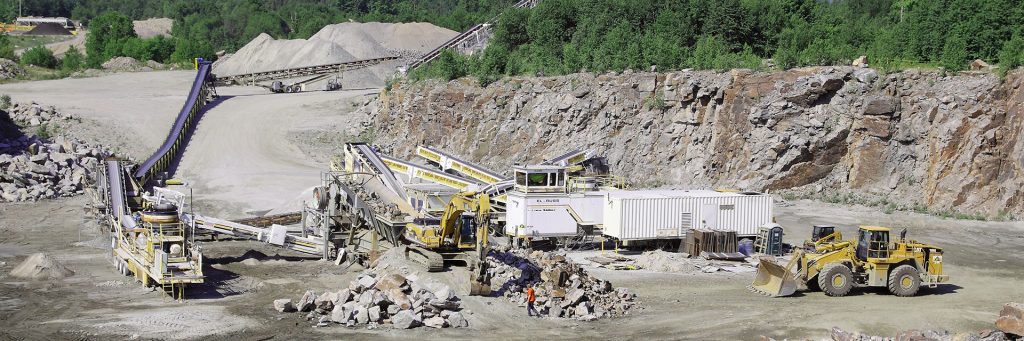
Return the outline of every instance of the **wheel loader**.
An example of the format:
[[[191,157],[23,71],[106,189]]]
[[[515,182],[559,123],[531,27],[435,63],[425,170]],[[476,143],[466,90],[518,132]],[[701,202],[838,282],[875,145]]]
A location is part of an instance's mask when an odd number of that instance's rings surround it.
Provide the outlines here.
[[[470,287],[470,295],[490,295],[490,281],[487,271],[487,265],[490,201],[488,194],[473,192],[462,192],[454,195],[447,205],[440,219],[418,218],[407,224],[405,231],[405,239],[426,250],[440,254],[440,259],[449,261],[456,260],[464,261],[471,270]]]
[[[804,284],[809,290],[819,289],[828,295],[837,297],[847,295],[853,287],[887,287],[892,294],[903,297],[916,295],[922,284],[933,288],[939,283],[947,282],[949,278],[942,270],[942,248],[906,239],[906,229],[901,233],[898,240],[890,241],[890,227],[860,226],[857,232],[857,240],[844,241],[832,234],[816,241],[814,251],[797,250],[787,265],[783,266],[777,263],[773,257],[766,257],[761,259],[755,279],[749,288],[753,291],[772,297],[793,295],[799,284]]]

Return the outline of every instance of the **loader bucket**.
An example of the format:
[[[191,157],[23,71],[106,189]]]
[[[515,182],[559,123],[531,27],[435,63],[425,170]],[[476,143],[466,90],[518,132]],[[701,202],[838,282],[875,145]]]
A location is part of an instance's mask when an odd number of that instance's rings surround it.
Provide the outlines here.
[[[482,281],[480,277],[472,274],[470,276],[470,296],[490,296],[491,292],[491,286],[488,279],[484,278]]]
[[[772,258],[761,258],[754,281],[748,288],[755,292],[771,297],[788,296],[796,292],[797,282],[794,274],[785,267],[781,266]]]

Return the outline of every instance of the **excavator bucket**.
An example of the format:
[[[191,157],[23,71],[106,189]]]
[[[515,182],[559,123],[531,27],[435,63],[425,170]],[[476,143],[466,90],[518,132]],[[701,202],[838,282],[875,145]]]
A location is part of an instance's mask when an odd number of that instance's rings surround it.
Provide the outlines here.
[[[763,257],[760,261],[754,281],[748,288],[752,291],[771,297],[789,296],[796,292],[797,282],[794,273],[790,271],[790,266],[784,267],[780,265],[771,257]],[[792,262],[799,261],[795,256]]]
[[[470,296],[490,296],[491,292],[491,288],[490,284],[482,281],[477,281],[475,276],[471,275],[470,284]]]

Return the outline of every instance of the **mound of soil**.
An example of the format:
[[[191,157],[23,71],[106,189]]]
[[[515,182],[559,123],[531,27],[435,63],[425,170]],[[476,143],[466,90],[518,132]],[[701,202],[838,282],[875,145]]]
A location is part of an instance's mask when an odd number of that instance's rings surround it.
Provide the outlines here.
[[[54,23],[43,23],[36,26],[30,30],[24,33],[24,35],[73,35],[69,30],[58,24]]]
[[[30,256],[9,273],[12,276],[18,278],[40,280],[45,280],[60,279],[74,275],[74,272],[63,265],[53,257],[43,253],[37,253]]]

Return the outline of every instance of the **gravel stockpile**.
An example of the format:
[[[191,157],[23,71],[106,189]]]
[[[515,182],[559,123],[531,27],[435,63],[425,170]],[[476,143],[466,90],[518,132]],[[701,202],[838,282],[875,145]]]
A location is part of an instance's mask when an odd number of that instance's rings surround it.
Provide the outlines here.
[[[116,57],[102,64],[103,68],[110,71],[125,71],[129,72],[145,70],[146,66],[135,59],[131,57],[121,57]]]
[[[154,37],[160,35],[167,37],[170,37],[173,24],[173,19],[167,18],[152,18],[150,19],[133,21],[134,30],[139,37],[144,39]]]
[[[55,23],[43,23],[36,26],[30,30],[24,33],[24,35],[65,35],[63,36],[71,35],[71,32],[67,29],[60,25]]]
[[[43,253],[35,253],[26,259],[10,272],[10,275],[17,278],[39,280],[47,280],[60,279],[74,275],[74,271],[67,268],[53,257]]]

